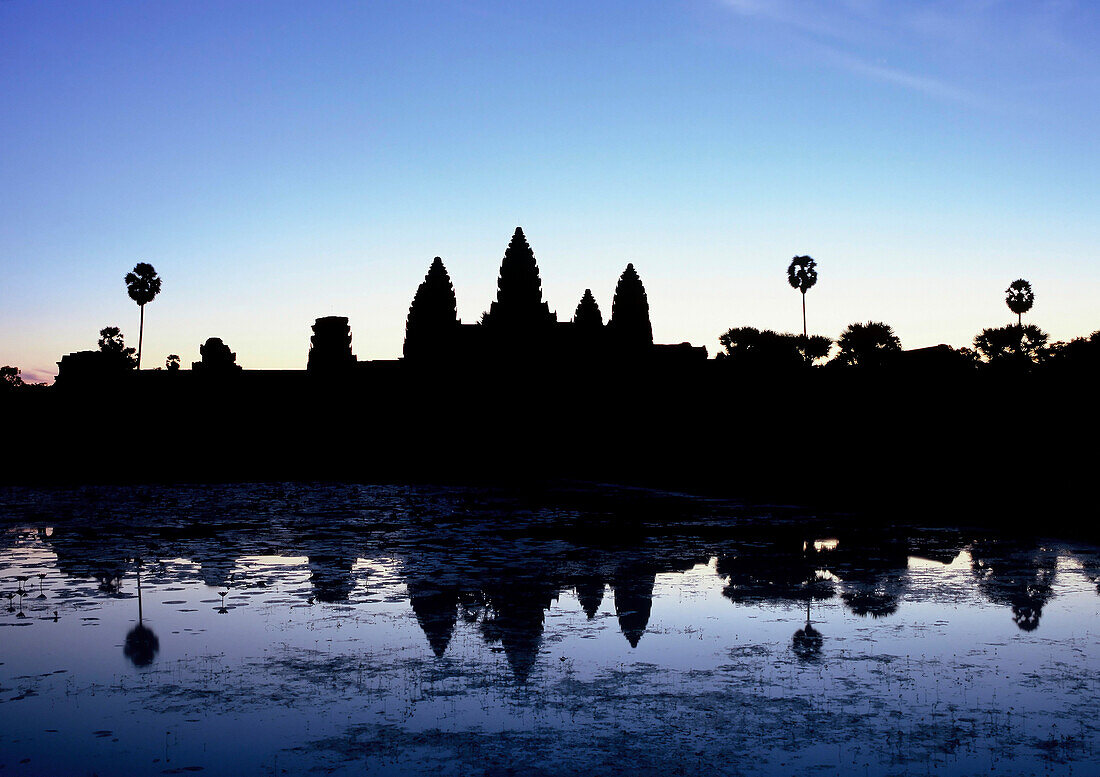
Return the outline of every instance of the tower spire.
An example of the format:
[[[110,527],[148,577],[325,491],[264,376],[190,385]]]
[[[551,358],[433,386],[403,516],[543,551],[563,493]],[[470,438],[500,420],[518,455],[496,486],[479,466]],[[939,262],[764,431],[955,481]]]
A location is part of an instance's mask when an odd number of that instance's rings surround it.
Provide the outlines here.
[[[495,327],[514,329],[528,329],[548,325],[554,321],[554,316],[550,313],[547,303],[543,301],[539,269],[532,250],[521,228],[516,227],[501,264],[497,287],[497,299],[491,305],[487,322]]]

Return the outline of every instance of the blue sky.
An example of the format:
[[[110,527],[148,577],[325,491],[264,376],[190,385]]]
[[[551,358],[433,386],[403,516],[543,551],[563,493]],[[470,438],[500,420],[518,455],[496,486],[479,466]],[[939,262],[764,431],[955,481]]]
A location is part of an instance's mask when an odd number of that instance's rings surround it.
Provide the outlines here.
[[[514,226],[523,225],[541,265],[546,299],[566,319],[587,287],[608,315],[615,281],[627,262],[634,262],[648,288],[656,339],[717,347],[717,335],[733,325],[795,330],[801,326],[798,294],[785,284],[785,266],[796,253],[815,256],[822,278],[808,296],[809,329],[834,337],[853,320],[882,320],[892,324],[906,346],[968,343],[980,328],[1010,322],[1003,291],[1017,276],[1032,280],[1038,300],[1030,318],[1059,340],[1100,329],[1100,151],[1095,139],[1100,111],[1100,9],[1071,1],[687,0],[664,2],[64,2],[0,1],[0,362],[45,377],[63,353],[94,347],[98,328],[116,324],[136,343],[138,313],[121,280],[137,261],[151,262],[165,280],[163,294],[146,309],[146,366],[156,366],[171,352],[196,361],[201,341],[220,335],[247,367],[303,367],[314,317],[349,315],[359,358],[399,356],[408,303],[434,255],[442,255],[456,285],[461,317],[472,322],[492,301],[499,262]]]

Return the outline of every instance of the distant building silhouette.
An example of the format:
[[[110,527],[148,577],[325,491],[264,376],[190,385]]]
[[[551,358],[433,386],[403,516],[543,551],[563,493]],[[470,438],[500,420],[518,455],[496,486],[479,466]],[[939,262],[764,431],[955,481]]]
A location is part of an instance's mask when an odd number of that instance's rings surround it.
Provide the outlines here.
[[[641,280],[632,264],[628,264],[618,281],[614,296],[611,319],[609,325],[616,345],[620,348],[633,352],[643,351],[653,346],[653,337],[647,295]]]
[[[486,323],[498,329],[527,330],[545,329],[556,321],[556,315],[551,313],[546,302],[542,300],[541,278],[533,252],[521,228],[517,227],[506,250],[501,266],[497,284],[497,299],[492,303]]]
[[[357,362],[352,350],[352,338],[348,318],[339,316],[329,316],[316,319],[314,325],[307,365],[307,369],[313,372],[337,372],[352,368]]]
[[[219,338],[211,336],[200,348],[201,361],[192,363],[192,369],[196,371],[202,371],[210,373],[222,373],[239,371],[243,368],[236,364],[236,354]]]
[[[105,378],[117,377],[121,372],[114,361],[101,351],[86,350],[65,354],[58,363],[58,373],[55,385],[69,387],[80,384],[93,384]]]
[[[573,323],[575,328],[582,332],[599,332],[603,326],[603,317],[590,288],[585,290],[574,314]]]
[[[403,349],[404,358],[411,360],[448,358],[452,356],[459,325],[456,297],[450,277],[440,257],[435,257],[423,281],[418,288],[411,304],[406,323],[406,336]]]
[[[635,267],[629,263],[616,284],[610,322],[606,323],[591,289],[585,289],[571,321],[560,321],[543,299],[540,271],[532,249],[520,227],[516,228],[501,263],[497,285],[497,297],[478,324],[462,324],[457,317],[457,302],[451,280],[441,259],[436,256],[410,304],[403,351],[406,362],[425,364],[447,362],[513,363],[518,359],[546,361],[569,361],[621,357],[681,362],[706,359],[706,349],[685,344],[654,346],[647,294]]]

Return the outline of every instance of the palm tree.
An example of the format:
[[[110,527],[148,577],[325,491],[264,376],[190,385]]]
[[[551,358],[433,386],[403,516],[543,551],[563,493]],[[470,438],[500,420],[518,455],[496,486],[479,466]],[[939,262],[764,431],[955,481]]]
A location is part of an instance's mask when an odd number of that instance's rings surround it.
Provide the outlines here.
[[[139,344],[137,354],[137,369],[140,369],[142,349],[144,314],[144,306],[153,300],[161,289],[161,280],[152,265],[140,261],[125,277],[128,295],[139,305],[141,312],[139,334]]]
[[[788,280],[791,287],[800,290],[802,295],[803,331],[803,337],[807,336],[805,305],[805,293],[815,285],[818,277],[815,260],[808,256],[794,256],[787,270]]]
[[[1030,284],[1026,279],[1017,279],[1011,283],[1006,292],[1006,303],[1010,310],[1018,315],[1018,325],[1022,325],[1022,313],[1027,312],[1033,307],[1035,295]]]

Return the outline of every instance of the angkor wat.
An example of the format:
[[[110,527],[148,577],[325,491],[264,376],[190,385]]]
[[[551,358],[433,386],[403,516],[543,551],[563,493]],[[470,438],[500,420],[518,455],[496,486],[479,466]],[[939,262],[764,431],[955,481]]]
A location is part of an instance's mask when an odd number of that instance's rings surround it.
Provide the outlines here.
[[[706,361],[706,348],[683,344],[654,344],[647,293],[633,264],[628,264],[616,284],[610,318],[606,324],[591,289],[585,289],[571,320],[562,322],[543,299],[541,278],[535,256],[521,228],[517,227],[505,252],[499,271],[496,298],[477,323],[464,323],[458,318],[456,293],[441,257],[435,257],[412,299],[407,318],[402,363],[415,367],[464,365],[478,369],[520,363],[596,365],[628,362],[671,365]],[[307,363],[308,372],[332,379],[352,374],[356,367],[394,365],[394,360],[359,361],[352,352],[352,334],[347,317],[327,315],[314,322]],[[101,351],[84,351],[66,355],[58,363],[58,385],[87,384],[130,369],[112,370]],[[193,363],[193,370],[221,377],[241,369],[236,363],[236,354],[219,338],[211,338],[200,348],[202,359]],[[248,370],[273,376],[287,371]]]
[[[620,276],[608,318],[586,288],[570,321],[560,321],[544,299],[538,263],[521,229],[516,230],[501,263],[495,300],[476,324],[460,321],[455,290],[441,258],[434,259],[410,303],[402,359],[358,360],[353,350],[351,325],[345,316],[323,316],[314,323],[306,370],[241,370],[230,344],[210,338],[192,369],[137,370],[116,329],[106,328],[100,351],[66,355],[55,391],[12,393],[11,431],[17,439],[51,439],[50,462],[14,455],[0,474],[8,482],[131,480],[411,479],[521,481],[570,478],[736,493],[740,498],[872,510],[880,506],[947,519],[949,512],[1025,521],[1033,510],[1058,505],[1072,525],[1086,496],[1090,461],[1057,442],[1064,430],[1031,416],[1044,407],[1087,407],[1091,382],[1072,370],[969,370],[948,346],[902,352],[886,363],[820,369],[786,337],[783,361],[758,353],[743,327],[724,358],[707,359],[704,347],[654,344],[646,290],[632,264]],[[1044,450],[1043,468],[1058,477],[1057,489],[1015,487],[1022,452]]]
[[[542,297],[541,279],[535,256],[521,228],[517,227],[505,252],[497,283],[497,298],[477,323],[465,324],[457,318],[457,301],[451,280],[440,257],[435,257],[409,308],[403,352],[405,360],[416,363],[513,360],[572,361],[706,359],[706,347],[693,347],[689,344],[663,345],[654,343],[646,290],[633,264],[627,264],[615,288],[611,317],[606,324],[590,288],[585,290],[570,321],[560,321]]]

